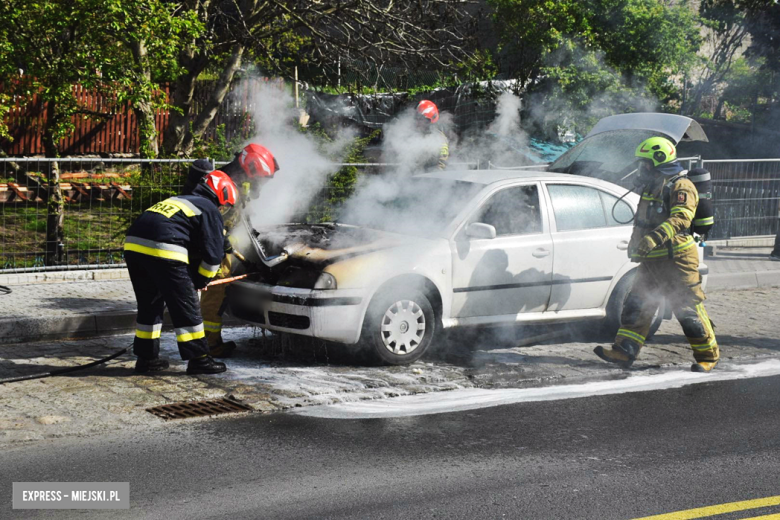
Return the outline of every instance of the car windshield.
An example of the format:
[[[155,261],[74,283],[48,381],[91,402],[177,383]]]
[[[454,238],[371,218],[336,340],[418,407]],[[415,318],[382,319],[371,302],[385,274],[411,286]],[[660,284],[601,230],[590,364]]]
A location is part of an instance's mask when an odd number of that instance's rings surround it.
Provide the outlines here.
[[[338,220],[339,223],[359,226],[386,231],[425,237],[438,236],[457,215],[467,202],[483,188],[483,184],[439,178],[416,177],[394,178],[381,177],[371,179],[360,187],[355,195],[345,203]]]
[[[548,171],[573,174],[603,179],[626,187],[631,185],[631,179],[626,177],[635,169],[636,158],[635,151],[638,144],[648,138],[659,134],[645,130],[623,130],[601,133],[585,139],[558,159],[549,167]]]

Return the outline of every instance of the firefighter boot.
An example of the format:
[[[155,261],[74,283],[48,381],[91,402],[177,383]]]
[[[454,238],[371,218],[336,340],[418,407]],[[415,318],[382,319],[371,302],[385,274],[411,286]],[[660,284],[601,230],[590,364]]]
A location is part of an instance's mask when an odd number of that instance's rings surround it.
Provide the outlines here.
[[[226,365],[223,363],[215,361],[211,356],[205,355],[201,357],[189,360],[187,368],[187,375],[210,374],[215,374],[227,371],[226,370]]]
[[[169,362],[166,360],[158,358],[151,359],[147,359],[139,357],[136,362],[135,367],[135,372],[140,373],[155,372],[164,370],[169,368]]]
[[[699,361],[691,365],[691,371],[694,372],[706,373],[712,371],[718,363],[718,360],[713,361]]]
[[[630,368],[635,359],[636,358],[629,356],[619,345],[613,345],[611,349],[608,350],[601,346],[597,346],[594,350],[594,353],[603,360],[608,362],[617,364],[621,367],[626,369]]]
[[[233,352],[236,348],[236,342],[230,341],[228,342],[221,342],[214,345],[210,347],[209,355],[214,358],[227,358],[231,357]]]

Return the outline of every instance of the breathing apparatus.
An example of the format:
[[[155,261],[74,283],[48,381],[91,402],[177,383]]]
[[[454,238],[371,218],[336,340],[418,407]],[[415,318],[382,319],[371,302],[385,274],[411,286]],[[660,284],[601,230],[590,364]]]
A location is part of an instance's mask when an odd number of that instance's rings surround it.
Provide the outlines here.
[[[632,188],[617,200],[612,207],[612,216],[615,221],[622,225],[628,224],[634,221],[636,213],[629,220],[624,222],[617,219],[615,215],[615,210],[618,205],[628,194],[640,189],[652,182],[656,174],[667,175],[673,175],[680,172],[675,169],[667,174],[664,167],[674,162],[677,158],[676,150],[674,144],[666,138],[660,137],[651,137],[640,143],[635,152],[636,162],[637,167],[620,180],[624,180],[631,176],[636,174],[632,183]]]

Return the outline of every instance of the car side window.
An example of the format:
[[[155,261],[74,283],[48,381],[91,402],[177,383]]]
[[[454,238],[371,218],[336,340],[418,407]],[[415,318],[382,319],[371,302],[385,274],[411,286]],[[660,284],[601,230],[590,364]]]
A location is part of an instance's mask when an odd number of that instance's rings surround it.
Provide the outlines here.
[[[495,227],[497,236],[518,235],[541,233],[542,229],[542,222],[538,191],[537,185],[529,185],[506,188],[494,194],[471,221],[489,224]]]
[[[606,215],[607,222],[607,226],[616,226],[632,224],[634,214],[629,204],[622,200],[617,202],[619,198],[602,191],[599,191]]]
[[[548,184],[547,188],[551,199],[558,232],[606,227],[607,221],[599,190],[583,186],[560,184]]]

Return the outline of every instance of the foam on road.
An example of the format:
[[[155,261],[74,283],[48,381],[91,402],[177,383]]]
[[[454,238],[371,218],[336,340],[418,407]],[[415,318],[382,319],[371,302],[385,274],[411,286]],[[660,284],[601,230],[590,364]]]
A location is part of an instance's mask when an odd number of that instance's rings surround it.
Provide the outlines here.
[[[626,379],[527,389],[466,389],[399,397],[390,399],[343,403],[304,408],[293,413],[307,416],[340,419],[357,419],[403,417],[461,411],[525,402],[545,401],[678,388],[688,385],[740,379],[780,375],[780,361],[775,359],[753,364],[720,364],[715,372],[707,374],[695,373],[681,370],[649,375],[630,374]]]

